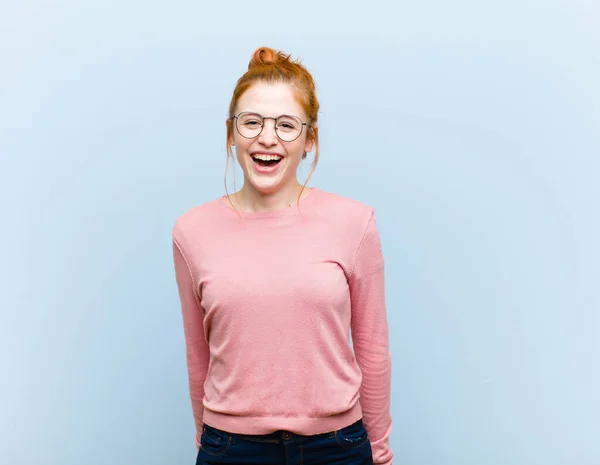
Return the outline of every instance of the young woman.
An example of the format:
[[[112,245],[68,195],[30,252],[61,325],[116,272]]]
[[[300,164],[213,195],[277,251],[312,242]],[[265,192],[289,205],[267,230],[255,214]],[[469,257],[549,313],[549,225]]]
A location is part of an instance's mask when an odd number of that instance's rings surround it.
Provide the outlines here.
[[[389,443],[392,422],[390,414],[391,366],[384,289],[384,262],[373,208],[359,202],[297,181],[297,168],[314,146],[315,156],[309,179],[319,159],[317,116],[319,107],[312,77],[301,63],[267,47],[255,51],[246,73],[237,81],[226,122],[228,159],[234,159],[232,146],[245,176],[242,189],[190,209],[178,218],[173,229],[173,250],[177,283],[182,307],[190,391],[198,451],[196,464],[327,465],[391,464],[393,455]]]

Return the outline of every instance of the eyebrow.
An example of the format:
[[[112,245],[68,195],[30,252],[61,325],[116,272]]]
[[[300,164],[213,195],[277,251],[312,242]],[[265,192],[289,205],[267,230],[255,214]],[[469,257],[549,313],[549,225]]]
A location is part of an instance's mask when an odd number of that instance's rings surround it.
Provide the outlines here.
[[[252,111],[243,111],[238,114],[246,113],[259,116],[261,117],[265,117],[265,116],[258,112]],[[278,116],[273,118],[278,118],[284,116],[295,117],[300,119],[301,121],[302,119],[303,118],[297,115],[294,115],[287,113],[283,114],[281,114]]]

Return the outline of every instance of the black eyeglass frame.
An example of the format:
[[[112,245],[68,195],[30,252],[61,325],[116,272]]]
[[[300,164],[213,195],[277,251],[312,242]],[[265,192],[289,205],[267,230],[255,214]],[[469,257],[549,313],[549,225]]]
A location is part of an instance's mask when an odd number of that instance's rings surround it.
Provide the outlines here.
[[[247,139],[253,139],[259,136],[262,132],[265,126],[264,121],[267,119],[273,119],[275,123],[274,126],[275,132],[278,138],[283,142],[292,142],[298,139],[301,135],[303,131],[304,126],[311,127],[309,123],[304,122],[298,117],[294,115],[288,115],[284,114],[277,117],[273,117],[263,116],[258,113],[250,112],[242,112],[237,115],[231,116],[230,119],[235,120],[234,125],[238,133],[241,136]],[[297,118],[301,123],[301,129],[298,136],[291,140],[285,140],[280,137],[278,132],[276,123],[279,118],[288,116],[287,117]],[[261,128],[258,134],[254,136],[250,137],[244,136],[238,128],[237,123],[239,116],[247,113],[255,115],[261,119],[262,119],[262,123]]]

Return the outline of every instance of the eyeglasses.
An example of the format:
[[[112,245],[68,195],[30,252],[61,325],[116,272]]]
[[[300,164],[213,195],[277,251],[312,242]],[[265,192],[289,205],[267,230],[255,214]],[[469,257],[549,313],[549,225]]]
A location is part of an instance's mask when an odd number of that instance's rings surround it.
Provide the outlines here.
[[[291,142],[297,139],[301,134],[304,126],[310,127],[310,124],[303,122],[298,117],[290,115],[282,115],[278,117],[265,117],[257,113],[247,112],[243,112],[236,116],[232,116],[231,119],[235,120],[235,125],[238,132],[242,137],[250,139],[254,138],[261,134],[264,127],[264,120],[272,118],[275,122],[274,126],[277,137],[284,142]]]

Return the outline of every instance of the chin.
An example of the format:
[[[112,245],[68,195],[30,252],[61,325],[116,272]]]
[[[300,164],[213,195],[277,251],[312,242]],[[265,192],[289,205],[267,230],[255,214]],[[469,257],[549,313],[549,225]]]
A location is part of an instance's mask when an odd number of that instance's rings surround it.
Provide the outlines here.
[[[253,188],[253,189],[262,194],[271,194],[278,191],[283,185],[284,184],[280,182],[272,183],[265,184],[267,183],[260,183],[250,182],[250,183]]]

